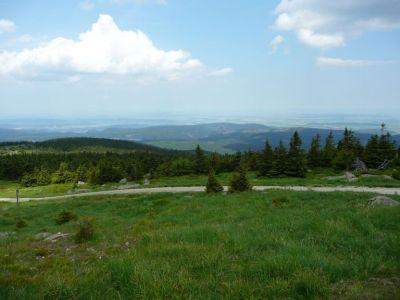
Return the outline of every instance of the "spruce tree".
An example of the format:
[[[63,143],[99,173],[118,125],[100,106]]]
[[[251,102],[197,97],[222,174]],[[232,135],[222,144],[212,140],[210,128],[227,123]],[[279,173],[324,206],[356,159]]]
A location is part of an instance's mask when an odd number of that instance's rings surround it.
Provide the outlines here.
[[[369,168],[377,168],[382,162],[380,157],[379,144],[379,139],[378,135],[372,135],[370,139],[368,141],[365,149],[364,156],[364,161]]]
[[[312,138],[311,146],[310,147],[307,158],[308,160],[308,166],[312,168],[322,167],[322,154],[320,142],[320,136],[318,133],[316,136]]]
[[[246,176],[246,173],[243,167],[239,167],[238,171],[234,174],[231,180],[228,192],[230,193],[247,191],[252,189],[252,187]]]
[[[286,164],[287,152],[285,147],[282,141],[279,141],[279,146],[275,148],[274,152],[273,161],[273,166],[271,171],[271,175],[274,176],[284,176],[286,171]]]
[[[385,133],[387,134],[383,134],[380,136],[379,143],[379,149],[378,156],[379,154],[380,163],[384,162],[386,160],[391,160],[395,158],[396,154],[396,146],[395,141],[393,141],[389,132]]]
[[[324,148],[322,152],[322,156],[323,164],[324,167],[332,167],[332,162],[335,157],[337,151],[336,148],[332,131],[330,131],[330,132],[326,139]]]
[[[302,142],[299,135],[297,131],[295,131],[292,138],[291,137],[289,152],[288,150],[287,160],[286,175],[294,177],[305,177],[306,171],[306,164],[304,156],[303,151],[301,148]]]
[[[271,174],[273,167],[273,156],[274,154],[272,149],[268,141],[266,141],[265,146],[265,147],[260,158],[260,160],[258,168],[258,176],[271,176]]]
[[[194,167],[194,172],[197,174],[204,174],[207,172],[207,168],[206,159],[204,153],[204,152],[200,147],[200,145],[197,145],[195,152]]]
[[[223,187],[222,186],[218,181],[215,176],[214,170],[211,169],[210,174],[209,172],[208,180],[206,186],[206,192],[209,193],[218,193],[223,191]]]

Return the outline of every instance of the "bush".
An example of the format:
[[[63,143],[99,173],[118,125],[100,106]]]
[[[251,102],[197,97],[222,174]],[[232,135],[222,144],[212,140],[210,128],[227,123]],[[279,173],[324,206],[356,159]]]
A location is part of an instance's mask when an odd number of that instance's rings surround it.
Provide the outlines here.
[[[77,218],[77,216],[70,211],[64,210],[59,213],[55,220],[56,224],[61,225],[70,221],[78,219]]]
[[[400,180],[400,170],[394,170],[392,174],[392,177],[397,180]]]
[[[79,227],[77,232],[75,235],[75,242],[77,243],[81,243],[89,240],[93,238],[94,234],[94,219],[89,217],[86,217],[81,219],[79,223]]]
[[[218,181],[215,176],[214,171],[212,171],[209,173],[208,180],[206,186],[206,192],[209,193],[219,193],[223,191],[223,187]]]
[[[272,204],[276,206],[280,206],[288,202],[288,199],[284,196],[280,197],[277,197],[272,199]]]
[[[22,228],[27,226],[27,222],[23,219],[19,219],[16,223],[16,228]]]
[[[246,174],[243,168],[239,168],[238,172],[234,174],[230,183],[229,189],[229,193],[240,192],[248,191],[252,189],[251,185],[248,180],[246,176]]]

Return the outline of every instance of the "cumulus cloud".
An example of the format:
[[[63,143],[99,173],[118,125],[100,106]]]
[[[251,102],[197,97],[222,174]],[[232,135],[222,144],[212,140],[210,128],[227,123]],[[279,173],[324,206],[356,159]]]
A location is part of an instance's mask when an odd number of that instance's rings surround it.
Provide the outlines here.
[[[0,75],[7,75],[29,77],[56,75],[63,75],[67,76],[89,74],[126,75],[140,78],[173,80],[196,74],[205,74],[209,72],[205,66],[197,59],[191,57],[190,53],[182,50],[165,51],[156,47],[146,34],[141,31],[121,30],[114,22],[110,15],[101,15],[89,31],[80,34],[78,40],[74,40],[58,37],[41,46],[16,52],[0,52]],[[227,72],[222,69],[221,73]]]
[[[278,35],[273,38],[270,43],[271,52],[274,53],[278,50],[279,46],[285,42],[285,39],[280,35]]]
[[[322,48],[327,48],[343,46],[347,38],[359,35],[368,30],[376,30],[394,28],[400,27],[400,1],[396,0],[338,0],[332,1],[310,0],[281,0],[275,11],[277,15],[275,23],[275,27],[280,30],[294,31],[300,41],[307,45]]]
[[[4,19],[0,19],[0,34],[3,33],[7,32],[11,32],[15,30],[15,26],[14,22],[13,22],[9,20]]]
[[[381,65],[397,63],[394,61],[389,61],[369,60],[351,59],[347,59],[328,57],[318,57],[317,60],[317,65],[321,67],[364,67],[376,65]]]
[[[24,34],[16,38],[16,41],[22,43],[28,43],[32,41],[33,41],[33,37],[31,35],[27,34]]]

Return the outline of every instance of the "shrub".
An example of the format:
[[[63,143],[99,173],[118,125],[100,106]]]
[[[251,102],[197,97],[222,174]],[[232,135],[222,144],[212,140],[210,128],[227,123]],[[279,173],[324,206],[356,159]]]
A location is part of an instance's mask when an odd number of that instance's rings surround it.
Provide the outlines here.
[[[392,177],[397,180],[400,180],[400,170],[394,170],[392,174]]]
[[[213,170],[211,170],[209,174],[208,179],[206,186],[206,192],[209,193],[219,193],[223,191],[223,187],[216,178]]]
[[[27,226],[27,222],[23,219],[19,219],[16,223],[16,228],[22,228]]]
[[[61,225],[70,221],[78,219],[77,218],[77,216],[73,213],[71,211],[63,210],[58,215],[55,220],[56,224]]]
[[[77,243],[81,243],[89,240],[93,238],[94,234],[94,219],[90,217],[85,217],[81,219],[79,223],[79,227],[77,232],[75,235],[75,242]]]
[[[246,176],[246,174],[243,168],[239,168],[238,172],[234,174],[230,183],[229,189],[229,193],[240,192],[242,192],[247,191],[252,189],[251,185],[248,180]]]
[[[272,199],[272,204],[276,206],[281,206],[283,204],[288,202],[288,199],[284,196],[280,197],[277,197]]]

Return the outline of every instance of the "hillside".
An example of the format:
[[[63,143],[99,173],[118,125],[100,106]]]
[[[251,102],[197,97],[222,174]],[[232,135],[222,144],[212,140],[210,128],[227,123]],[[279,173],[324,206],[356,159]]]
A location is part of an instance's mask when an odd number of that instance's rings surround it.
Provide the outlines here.
[[[72,151],[87,151],[91,150],[112,151],[114,150],[119,151],[146,151],[156,153],[172,153],[173,151],[133,141],[118,140],[99,138],[77,137],[73,137],[69,138],[64,138],[54,139],[38,142],[6,142],[0,143],[0,149],[11,149],[16,150],[20,149],[33,150],[42,150],[63,151],[67,152]]]

